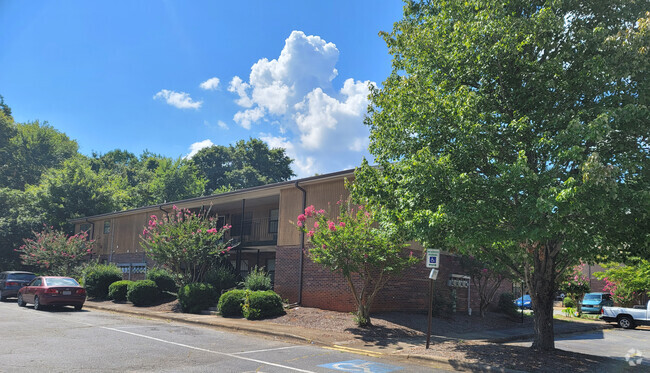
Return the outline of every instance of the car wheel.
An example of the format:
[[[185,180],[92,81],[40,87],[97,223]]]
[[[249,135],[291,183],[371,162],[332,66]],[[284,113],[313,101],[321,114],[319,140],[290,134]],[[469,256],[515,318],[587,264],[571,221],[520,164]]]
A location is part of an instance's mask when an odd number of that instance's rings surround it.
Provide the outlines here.
[[[630,316],[624,315],[618,318],[618,325],[623,328],[626,329],[632,329],[635,327],[633,319]]]
[[[24,302],[22,294],[18,294],[17,303],[19,307],[25,307],[26,305],[26,303]]]
[[[81,311],[83,306],[84,305],[75,305],[74,308],[76,311]]]
[[[34,310],[43,310],[43,305],[41,304],[38,296],[35,296],[34,301]]]

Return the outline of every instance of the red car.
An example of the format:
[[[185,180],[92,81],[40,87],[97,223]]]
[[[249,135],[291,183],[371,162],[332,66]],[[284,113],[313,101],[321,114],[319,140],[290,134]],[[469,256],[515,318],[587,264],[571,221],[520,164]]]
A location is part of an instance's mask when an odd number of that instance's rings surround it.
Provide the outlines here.
[[[34,310],[40,310],[47,306],[74,306],[75,310],[81,310],[86,299],[86,290],[74,279],[69,277],[47,276],[40,276],[33,279],[30,283],[19,290],[17,303],[20,307],[24,307],[28,303],[34,304]]]

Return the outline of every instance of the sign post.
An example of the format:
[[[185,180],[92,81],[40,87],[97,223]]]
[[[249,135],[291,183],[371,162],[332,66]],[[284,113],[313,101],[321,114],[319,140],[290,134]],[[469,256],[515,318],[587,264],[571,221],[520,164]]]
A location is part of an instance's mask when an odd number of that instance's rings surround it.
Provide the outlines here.
[[[429,300],[428,319],[427,337],[426,344],[426,349],[428,349],[430,345],[431,330],[432,318],[432,309],[434,280],[436,280],[438,275],[439,261],[440,254],[440,250],[434,249],[427,249],[426,254],[426,267],[432,269],[429,275],[430,282],[429,291]]]

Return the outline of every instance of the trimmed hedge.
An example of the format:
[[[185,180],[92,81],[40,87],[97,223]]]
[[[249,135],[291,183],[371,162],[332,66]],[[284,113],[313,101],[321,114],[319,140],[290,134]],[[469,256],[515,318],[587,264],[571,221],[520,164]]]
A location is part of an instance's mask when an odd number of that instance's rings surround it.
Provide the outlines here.
[[[165,291],[167,292],[176,293],[178,289],[174,280],[171,274],[167,271],[163,269],[159,268],[153,268],[146,273],[146,279],[154,281],[158,287],[161,292]]]
[[[246,297],[246,290],[235,289],[227,292],[221,295],[218,302],[218,310],[223,317],[231,317],[242,316],[242,307],[245,301]]]
[[[249,320],[255,320],[282,315],[285,313],[280,296],[276,293],[270,290],[266,291],[252,291],[248,290],[246,293],[245,302],[242,308],[242,313],[245,318]]]
[[[113,283],[109,286],[108,297],[116,301],[127,301],[127,293],[129,284],[133,281],[125,280],[120,280],[122,281],[117,281]]]
[[[118,267],[113,264],[106,265],[99,264],[88,266],[84,272],[84,286],[86,289],[88,296],[94,298],[105,299],[108,297],[109,287],[112,283],[122,280],[122,272]]]
[[[202,311],[207,309],[215,304],[217,299],[218,295],[213,286],[206,283],[192,283],[182,287],[178,292],[178,299],[183,312],[188,313],[199,313]]]
[[[144,306],[153,304],[157,300],[160,293],[156,283],[150,280],[140,280],[132,282],[128,285],[127,293],[127,297],[128,301],[132,302],[136,306]]]

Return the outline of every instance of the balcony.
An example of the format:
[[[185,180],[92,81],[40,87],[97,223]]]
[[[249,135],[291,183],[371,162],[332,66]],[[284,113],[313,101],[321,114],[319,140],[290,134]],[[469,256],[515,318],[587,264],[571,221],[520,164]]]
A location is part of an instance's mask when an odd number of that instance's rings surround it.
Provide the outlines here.
[[[277,245],[278,220],[269,218],[250,218],[244,217],[244,219],[234,217],[230,223],[233,227],[224,235],[226,240],[232,239],[234,244],[238,244],[242,247],[267,246]]]

